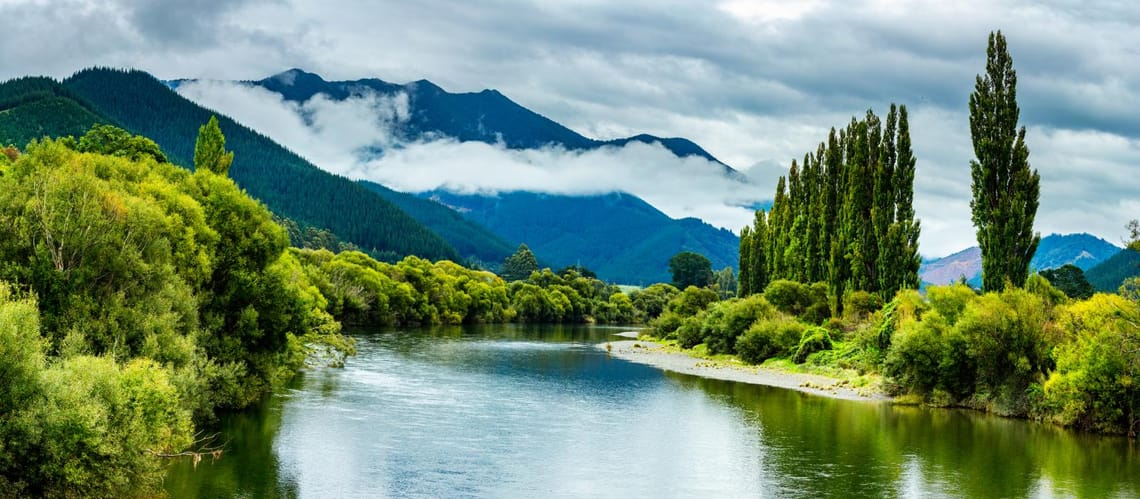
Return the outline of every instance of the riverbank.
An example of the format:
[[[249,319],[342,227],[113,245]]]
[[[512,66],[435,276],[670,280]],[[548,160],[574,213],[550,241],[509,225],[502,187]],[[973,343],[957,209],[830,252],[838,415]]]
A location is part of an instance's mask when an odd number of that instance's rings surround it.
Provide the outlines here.
[[[602,343],[597,346],[613,357],[655,367],[663,370],[701,377],[784,388],[826,397],[848,400],[879,402],[892,400],[874,385],[855,387],[850,380],[814,374],[794,372],[766,367],[748,365],[735,361],[699,358],[684,351],[674,350],[650,340],[621,339]],[[629,338],[637,333],[620,333],[614,336]]]

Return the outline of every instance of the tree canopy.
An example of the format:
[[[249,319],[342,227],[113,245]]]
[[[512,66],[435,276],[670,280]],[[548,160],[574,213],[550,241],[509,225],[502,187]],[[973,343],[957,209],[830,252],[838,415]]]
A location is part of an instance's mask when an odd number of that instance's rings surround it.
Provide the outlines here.
[[[679,289],[684,289],[690,286],[701,288],[706,287],[713,283],[714,277],[709,259],[701,254],[689,251],[683,251],[674,255],[669,261],[669,270],[673,279],[673,286]]]

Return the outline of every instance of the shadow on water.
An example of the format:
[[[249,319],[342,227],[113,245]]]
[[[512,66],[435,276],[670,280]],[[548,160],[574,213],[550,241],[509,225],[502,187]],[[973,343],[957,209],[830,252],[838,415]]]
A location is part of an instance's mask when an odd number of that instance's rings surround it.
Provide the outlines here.
[[[163,486],[171,498],[221,498],[244,497],[253,498],[298,497],[297,484],[284,478],[280,472],[279,460],[274,445],[282,423],[282,407],[288,398],[279,395],[270,397],[246,411],[222,414],[218,426],[207,430],[219,432],[225,444],[225,452],[218,461],[205,456],[196,468],[189,457],[181,458],[171,463]],[[303,379],[295,379],[287,389],[293,390],[301,386]]]

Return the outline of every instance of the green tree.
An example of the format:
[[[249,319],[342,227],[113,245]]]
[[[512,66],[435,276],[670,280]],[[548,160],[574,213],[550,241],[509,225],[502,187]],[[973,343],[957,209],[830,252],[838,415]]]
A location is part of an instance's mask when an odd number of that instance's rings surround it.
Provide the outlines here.
[[[975,90],[969,101],[971,133],[976,160],[971,161],[972,191],[972,220],[977,229],[977,239],[981,249],[983,265],[983,286],[986,291],[1000,290],[1008,283],[1021,287],[1028,276],[1030,263],[1040,240],[1039,234],[1033,232],[1033,224],[1038,205],[1040,176],[1028,164],[1029,151],[1025,143],[1025,127],[1018,128],[1019,110],[1016,100],[1016,72],[1003,35],[999,32],[990,34],[987,52],[986,74],[977,77]]]
[[[146,137],[134,135],[120,128],[110,125],[96,125],[79,139],[77,146],[78,151],[125,157],[134,161],[140,160],[144,157],[149,157],[160,163],[164,163],[168,161],[165,155],[155,142]]]
[[[711,263],[707,257],[690,251],[682,251],[673,256],[669,262],[669,269],[673,279],[673,285],[679,289],[684,289],[690,286],[695,286],[701,288],[709,286],[713,281],[713,273],[711,269]]]
[[[221,130],[216,116],[211,116],[210,120],[199,128],[199,133],[195,144],[194,155],[195,170],[208,170],[220,175],[227,175],[233,159],[233,153],[225,151],[225,138]]]
[[[1054,287],[1063,292],[1070,298],[1083,299],[1089,299],[1096,291],[1085,277],[1084,272],[1078,267],[1071,264],[1067,264],[1059,268],[1041,271],[1040,275],[1049,281]]]
[[[532,272],[538,271],[539,267],[535,256],[526,244],[520,244],[515,253],[505,259],[501,270],[500,275],[504,280],[509,282],[523,280],[529,278]]]
[[[731,267],[726,267],[714,273],[714,277],[721,299],[727,299],[737,295],[738,287],[738,282],[735,273]]]
[[[751,276],[756,270],[751,267],[751,259],[753,239],[751,226],[746,225],[741,229],[738,265],[739,273],[738,296],[745,297],[752,293],[751,288]]]

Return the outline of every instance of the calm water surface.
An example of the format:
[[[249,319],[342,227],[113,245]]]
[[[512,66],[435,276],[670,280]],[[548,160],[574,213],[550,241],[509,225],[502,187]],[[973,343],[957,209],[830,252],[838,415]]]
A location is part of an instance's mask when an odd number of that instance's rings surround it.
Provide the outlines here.
[[[786,390],[673,374],[611,358],[593,346],[618,330],[603,328],[497,326],[355,333],[359,352],[344,368],[310,371],[256,409],[224,418],[221,430],[228,441],[226,455],[218,462],[203,461],[195,471],[189,462],[174,464],[165,484],[172,497],[932,497],[1140,497],[1140,448],[1124,439],[1083,435],[1034,424],[962,411],[897,407],[881,404],[832,400]]]

